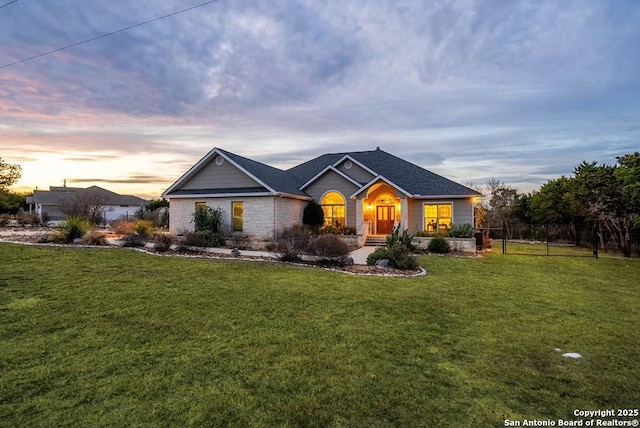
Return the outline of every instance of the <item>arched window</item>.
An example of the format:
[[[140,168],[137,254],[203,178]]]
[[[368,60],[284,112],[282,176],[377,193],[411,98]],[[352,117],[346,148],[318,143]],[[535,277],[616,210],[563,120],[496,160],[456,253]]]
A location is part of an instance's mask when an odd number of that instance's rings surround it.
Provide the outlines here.
[[[346,226],[345,221],[345,198],[339,193],[334,191],[330,191],[323,196],[321,200],[321,205],[324,212],[324,224],[333,226],[337,228],[343,228]]]

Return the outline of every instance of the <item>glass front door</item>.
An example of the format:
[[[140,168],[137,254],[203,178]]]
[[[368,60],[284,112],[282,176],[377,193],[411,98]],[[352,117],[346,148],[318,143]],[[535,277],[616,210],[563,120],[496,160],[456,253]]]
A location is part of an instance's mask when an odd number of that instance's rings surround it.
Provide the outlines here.
[[[395,205],[380,205],[376,207],[376,234],[386,235],[391,233],[393,229],[395,221]]]

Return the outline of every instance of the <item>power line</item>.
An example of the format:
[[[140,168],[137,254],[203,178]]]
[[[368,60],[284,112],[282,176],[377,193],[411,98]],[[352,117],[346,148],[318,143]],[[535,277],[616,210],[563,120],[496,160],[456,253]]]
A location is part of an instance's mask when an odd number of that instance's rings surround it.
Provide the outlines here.
[[[0,9],[10,5],[17,2],[19,0],[12,0],[14,1],[10,1],[10,2],[3,5],[0,5]]]
[[[26,58],[0,66],[0,69],[2,69],[29,61],[38,58],[65,50],[77,46],[84,44],[130,30],[131,29],[170,17],[219,1],[220,0],[212,0],[200,4],[165,15],[143,22],[136,24],[117,30],[97,36],[59,48]],[[13,2],[19,1],[18,0],[14,0]]]

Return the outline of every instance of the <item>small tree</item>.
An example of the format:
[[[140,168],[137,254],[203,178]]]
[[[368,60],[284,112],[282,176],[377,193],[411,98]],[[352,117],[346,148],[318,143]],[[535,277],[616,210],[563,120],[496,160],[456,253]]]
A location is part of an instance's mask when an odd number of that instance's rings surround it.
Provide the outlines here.
[[[10,164],[6,162],[0,157],[0,190],[4,190],[12,185],[18,181],[22,173],[22,169],[20,165],[14,164]]]
[[[302,259],[302,255],[306,253],[311,237],[309,229],[298,225],[295,225],[280,232],[277,240],[275,253],[279,256],[280,260],[292,262],[299,261]]]
[[[324,212],[320,204],[315,201],[310,201],[305,208],[303,212],[303,224],[311,228],[312,230],[317,231],[321,228],[324,223]]]
[[[83,218],[93,224],[100,224],[103,220],[103,212],[108,201],[106,195],[91,189],[85,189],[74,192],[65,199],[61,211],[68,217],[76,217]]]

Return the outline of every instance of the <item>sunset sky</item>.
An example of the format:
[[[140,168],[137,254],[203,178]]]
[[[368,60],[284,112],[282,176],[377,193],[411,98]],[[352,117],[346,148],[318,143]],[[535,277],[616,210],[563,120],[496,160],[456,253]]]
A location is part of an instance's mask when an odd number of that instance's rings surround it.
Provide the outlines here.
[[[220,0],[106,37],[16,64],[22,60],[202,4],[204,0],[161,1],[0,0],[0,158],[23,167],[22,179],[12,189],[22,191],[61,185],[84,187],[95,184],[120,193],[155,198],[214,146],[284,169],[324,153],[382,149],[464,184],[484,184],[493,177],[526,192],[571,170],[583,160],[614,164],[616,156],[640,150],[640,0],[534,1],[354,1],[276,0],[267,2]]]

